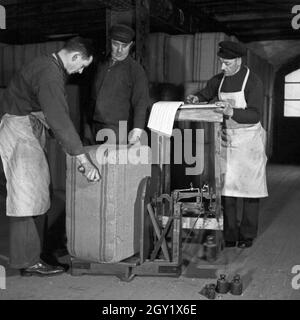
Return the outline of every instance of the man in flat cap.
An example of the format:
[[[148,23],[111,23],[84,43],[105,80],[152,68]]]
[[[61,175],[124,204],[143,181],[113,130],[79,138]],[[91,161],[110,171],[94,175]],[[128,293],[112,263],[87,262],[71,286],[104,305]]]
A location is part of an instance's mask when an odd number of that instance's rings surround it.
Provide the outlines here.
[[[149,107],[150,102],[147,77],[144,70],[140,64],[134,60],[130,54],[130,50],[133,46],[135,33],[131,27],[123,24],[118,24],[111,27],[109,34],[111,42],[111,51],[109,56],[104,63],[99,64],[93,90],[93,102],[94,106],[93,121],[93,134],[99,142],[104,140],[105,132],[101,129],[111,129],[117,144],[133,144],[139,141],[142,132],[145,126],[147,108]]]
[[[218,55],[221,63],[222,73],[218,74],[208,81],[207,86],[202,90],[193,95],[189,95],[186,99],[188,103],[206,102],[215,102],[219,108],[215,111],[222,113],[224,117],[222,136],[221,161],[222,175],[222,200],[224,211],[224,234],[225,246],[232,247],[237,245],[241,248],[251,247],[253,240],[257,237],[259,208],[259,199],[268,196],[266,181],[266,165],[267,159],[264,146],[265,132],[260,123],[261,115],[261,109],[263,105],[263,88],[261,80],[242,62],[242,57],[246,55],[246,49],[237,42],[223,41],[219,45]],[[237,216],[238,212],[237,202],[239,197],[243,199],[243,212],[241,221],[239,225]]]

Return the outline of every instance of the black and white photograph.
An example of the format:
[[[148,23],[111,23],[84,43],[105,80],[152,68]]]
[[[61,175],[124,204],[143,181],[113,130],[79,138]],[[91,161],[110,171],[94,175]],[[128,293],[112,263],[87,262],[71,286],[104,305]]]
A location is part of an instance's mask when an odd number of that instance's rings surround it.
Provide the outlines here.
[[[208,301],[231,302],[230,306],[247,301],[300,301],[300,2],[286,0],[0,0],[0,300],[74,301],[75,312],[81,307],[86,318],[104,319],[150,317],[169,318],[186,316],[194,318],[210,314],[214,308]],[[93,301],[93,305],[75,305],[78,300]],[[251,314],[256,306],[247,305]],[[52,315],[51,304],[45,306]]]

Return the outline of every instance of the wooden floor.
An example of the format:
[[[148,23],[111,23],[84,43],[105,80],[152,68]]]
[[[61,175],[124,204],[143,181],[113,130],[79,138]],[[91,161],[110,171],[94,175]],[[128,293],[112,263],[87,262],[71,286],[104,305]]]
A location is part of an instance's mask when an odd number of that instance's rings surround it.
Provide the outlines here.
[[[292,267],[299,265],[299,275],[300,273],[300,166],[282,165],[269,164],[267,169],[268,179],[269,197],[262,200],[260,214],[259,235],[253,246],[248,249],[228,248],[222,251],[222,261],[227,263],[218,266],[216,276],[224,272],[230,279],[236,272],[242,276],[244,288],[242,296],[224,295],[217,297],[223,300],[245,300],[252,299],[256,300],[267,299],[296,300],[300,299],[300,289],[292,289],[292,278],[298,275],[292,273]],[[196,300],[207,299],[198,293],[205,284],[216,282],[216,279],[209,278],[203,279],[196,274],[202,268],[201,261],[190,252],[186,252],[185,256],[191,256],[190,262],[195,271],[188,276],[184,272],[180,278],[156,277],[145,277],[137,276],[129,283],[123,283],[112,276],[86,276],[74,277],[66,274],[49,279],[37,278],[33,277],[29,280],[13,274],[7,278],[7,290],[0,290],[0,299],[128,299],[132,300],[149,299],[183,299]],[[6,264],[8,252],[8,243],[7,220],[2,209],[0,224],[0,264]],[[294,279],[294,283],[300,287],[300,277]]]
[[[270,299],[300,299],[300,290],[294,290],[291,285],[292,279],[295,275],[292,271],[293,266],[298,265],[300,271],[300,166],[269,165],[267,170],[269,197],[261,201],[259,236],[251,249],[244,250],[240,250],[235,260],[231,263],[229,263],[226,270],[228,274],[240,273],[242,275],[245,288],[250,287],[247,291],[247,299],[254,299],[265,298]],[[226,249],[227,252],[240,249]]]

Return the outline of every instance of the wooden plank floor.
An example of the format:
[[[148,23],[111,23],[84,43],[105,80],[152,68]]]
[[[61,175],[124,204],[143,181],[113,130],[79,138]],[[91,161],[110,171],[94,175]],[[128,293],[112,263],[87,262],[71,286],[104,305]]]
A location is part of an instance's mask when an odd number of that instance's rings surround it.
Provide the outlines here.
[[[227,265],[225,272],[231,275],[237,273],[242,274],[245,291],[244,297],[248,299],[300,299],[300,290],[294,290],[290,284],[294,275],[291,271],[294,265],[300,265],[300,166],[268,165],[268,181],[269,197],[262,200],[260,210],[259,236],[252,247],[246,250],[236,249],[226,249],[230,258],[230,251],[236,251],[237,255],[233,262]]]
[[[253,246],[249,249],[227,248],[222,253],[222,259],[227,263],[218,267],[217,274],[225,273],[230,279],[236,272],[242,276],[244,287],[243,296],[223,295],[220,299],[224,300],[271,299],[300,300],[300,290],[293,289],[291,283],[294,276],[291,271],[294,265],[300,265],[300,166],[293,166],[268,164],[268,177],[269,197],[261,201],[259,235]],[[217,279],[199,278],[195,272],[195,277],[187,277],[183,274],[180,278],[154,277],[147,277],[137,276],[129,283],[123,283],[112,276],[87,276],[73,277],[67,274],[51,278],[51,280],[33,277],[25,279],[17,275],[10,276],[7,280],[8,290],[0,292],[0,299],[135,299],[171,299],[207,300],[198,293],[205,284],[215,282]],[[2,208],[0,218],[0,264],[4,264],[1,256],[8,257],[8,242],[7,219],[4,215],[2,198]],[[196,272],[199,261],[196,255],[196,251],[191,251],[186,254],[194,265]]]

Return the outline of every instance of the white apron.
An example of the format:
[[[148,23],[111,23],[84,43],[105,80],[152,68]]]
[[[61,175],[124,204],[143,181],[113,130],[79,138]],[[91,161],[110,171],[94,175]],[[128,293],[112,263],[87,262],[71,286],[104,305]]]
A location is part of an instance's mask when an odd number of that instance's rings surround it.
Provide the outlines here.
[[[5,114],[2,118],[0,124],[0,155],[2,159],[4,171],[7,181],[7,189],[6,212],[7,216],[20,217],[42,215],[50,208],[50,200],[49,191],[50,175],[47,160],[43,149],[45,141],[45,132],[44,127],[40,121],[33,115],[27,116],[17,116]]]
[[[266,180],[266,166],[267,158],[265,152],[265,140],[266,134],[260,122],[256,124],[239,124],[231,118],[225,121],[225,129],[223,130],[227,141],[222,141],[221,154],[221,171],[222,195],[236,197],[259,198],[268,196]],[[247,73],[244,80],[241,91],[237,92],[220,92],[225,77],[224,75],[219,87],[219,100],[228,101],[236,108],[246,109],[247,105],[245,98],[244,91],[249,75],[249,70],[247,67]]]

